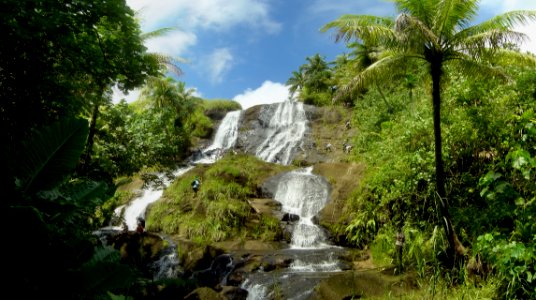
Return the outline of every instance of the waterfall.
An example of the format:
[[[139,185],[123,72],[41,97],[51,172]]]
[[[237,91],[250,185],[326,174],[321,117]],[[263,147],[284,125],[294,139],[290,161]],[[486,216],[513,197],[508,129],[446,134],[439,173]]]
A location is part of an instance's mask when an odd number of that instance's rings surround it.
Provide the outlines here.
[[[240,110],[228,112],[223,119],[217,131],[212,144],[204,150],[195,154],[192,159],[192,164],[204,163],[209,164],[216,162],[222,155],[224,151],[232,148],[236,143],[238,136],[238,126],[242,111]]]
[[[145,218],[146,209],[148,205],[158,200],[162,195],[165,188],[171,183],[173,179],[185,173],[195,166],[187,166],[176,169],[172,174],[174,178],[169,178],[163,173],[157,174],[158,178],[158,181],[162,182],[162,186],[153,187],[149,187],[143,190],[141,196],[134,199],[126,206],[117,207],[114,212],[116,218],[122,216],[129,230],[136,230],[138,218]],[[120,230],[122,226],[116,226],[112,229]]]
[[[171,177],[167,177],[165,173],[159,173],[157,181],[162,182],[162,185],[158,187],[149,187],[143,190],[141,196],[134,199],[127,205],[118,207],[114,210],[115,219],[123,218],[130,231],[135,230],[137,226],[138,218],[145,218],[146,209],[148,205],[160,199],[164,190],[175,178],[180,176],[192,169],[199,163],[213,163],[221,157],[221,152],[231,148],[235,145],[238,134],[238,127],[241,111],[233,111],[227,113],[219,126],[212,144],[201,152],[200,156],[193,156],[187,160],[188,164],[187,166],[180,167],[173,172]],[[169,240],[167,241],[170,245],[158,260],[154,262],[153,267],[155,280],[158,279],[176,277],[178,270],[178,259],[176,253],[176,245]],[[100,236],[102,232],[122,230],[121,226],[110,226],[95,232],[95,234]]]
[[[115,215],[121,216],[121,211],[129,230],[136,230],[138,217],[145,218],[145,211],[148,205],[158,200],[162,195],[165,188],[177,177],[182,175],[193,168],[196,163],[212,163],[219,159],[220,155],[209,155],[204,153],[210,153],[214,150],[226,150],[234,146],[238,133],[238,124],[241,111],[233,111],[226,114],[219,127],[212,144],[203,151],[204,154],[200,158],[192,159],[190,165],[176,169],[173,173],[173,178],[167,178],[164,173],[158,174],[158,178],[163,182],[163,187],[157,188],[150,188],[143,190],[143,194],[129,203],[127,207],[122,206],[115,209]],[[120,229],[118,226],[116,229]]]
[[[337,258],[343,249],[329,244],[324,230],[315,224],[314,219],[329,201],[330,185],[323,177],[312,174],[313,166],[283,174],[279,180],[274,195],[274,199],[282,204],[281,209],[288,217],[291,222],[294,220],[289,248],[278,251],[284,255],[292,258],[292,262],[286,270],[277,273],[265,272],[251,272],[241,286],[248,291],[248,300],[267,299],[275,297],[274,293],[282,293],[285,299],[308,299],[314,292],[314,287],[323,277],[335,272],[341,271],[340,264]],[[256,156],[265,161],[287,165],[292,162],[293,156],[301,145],[302,140],[307,130],[308,123],[302,102],[285,101],[277,106],[268,123],[265,137],[257,148]]]
[[[312,174],[312,167],[287,173],[281,179],[275,195],[275,200],[281,203],[284,212],[299,216],[298,224],[296,224],[292,235],[291,248],[302,249],[313,249],[327,247],[325,243],[326,238],[322,230],[312,222],[312,218],[324,207],[328,200],[329,185],[322,177]]]
[[[238,127],[241,114],[241,110],[234,111],[228,112],[222,121],[215,136],[213,143],[205,151],[216,149],[229,149],[235,145],[238,135]]]
[[[277,163],[287,165],[292,161],[292,157],[296,150],[301,144],[302,140],[307,128],[308,122],[304,110],[303,103],[289,100],[278,104],[276,109],[268,125],[267,131],[267,135],[263,142],[257,147],[255,155],[264,161]]]

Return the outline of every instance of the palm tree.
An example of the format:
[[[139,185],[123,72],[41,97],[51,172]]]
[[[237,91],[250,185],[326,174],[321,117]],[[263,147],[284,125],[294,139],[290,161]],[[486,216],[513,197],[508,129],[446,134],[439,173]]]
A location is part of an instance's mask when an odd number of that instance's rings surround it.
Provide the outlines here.
[[[350,47],[355,49],[350,54],[354,59],[358,70],[363,70],[367,68],[377,61],[380,57],[381,52],[381,48],[376,45],[371,45],[371,42],[363,43],[356,42],[348,45]],[[373,80],[373,82],[380,95],[386,106],[389,113],[392,113],[394,109],[387,99],[378,83],[378,80]],[[386,75],[382,75],[377,78],[378,79],[386,77]],[[387,68],[385,71],[389,71]]]
[[[436,189],[440,204],[440,211],[449,244],[448,254],[454,259],[455,255],[464,255],[466,251],[458,239],[450,218],[445,185],[445,175],[442,154],[441,121],[441,80],[447,66],[456,68],[469,75],[485,74],[502,75],[501,70],[486,62],[495,54],[506,50],[511,43],[516,43],[525,38],[524,34],[513,31],[513,27],[518,24],[524,24],[536,19],[536,11],[513,11],[502,14],[476,25],[470,25],[478,9],[478,0],[394,0],[400,14],[395,19],[365,15],[344,15],[320,28],[324,32],[331,29],[337,29],[336,41],[344,40],[349,41],[353,39],[372,42],[382,46],[384,51],[382,57],[359,74],[340,92],[345,93],[371,82],[380,74],[386,74],[385,69],[392,70],[395,74],[405,62],[416,61],[427,65],[432,81],[432,98],[435,148]]]
[[[291,77],[287,80],[286,85],[289,86],[290,96],[290,98],[293,98],[293,95],[297,92],[301,91],[305,84],[305,77],[302,71],[293,71],[292,73],[292,77]]]
[[[328,64],[318,53],[313,56],[306,58],[307,63],[300,67],[300,71],[303,75],[305,79],[305,86],[309,89],[314,92],[320,92],[326,90],[329,85],[328,81],[331,77],[331,71]]]
[[[186,89],[185,82],[176,81],[170,77],[164,78],[166,79],[155,77],[150,77],[146,85],[140,94],[147,99],[149,104],[153,107],[160,110],[171,110],[175,115],[175,124],[182,124],[194,111],[193,89]]]

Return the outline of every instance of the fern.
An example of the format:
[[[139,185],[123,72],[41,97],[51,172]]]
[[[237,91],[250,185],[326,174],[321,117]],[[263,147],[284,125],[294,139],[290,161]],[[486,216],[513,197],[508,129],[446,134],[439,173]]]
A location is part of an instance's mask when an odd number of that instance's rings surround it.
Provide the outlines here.
[[[78,162],[81,154],[84,148],[88,133],[88,121],[83,119],[65,119],[51,125],[37,132],[28,140],[22,144],[17,155],[17,169],[16,182],[18,187],[24,192],[34,192],[49,189],[61,183],[65,178],[74,169]]]

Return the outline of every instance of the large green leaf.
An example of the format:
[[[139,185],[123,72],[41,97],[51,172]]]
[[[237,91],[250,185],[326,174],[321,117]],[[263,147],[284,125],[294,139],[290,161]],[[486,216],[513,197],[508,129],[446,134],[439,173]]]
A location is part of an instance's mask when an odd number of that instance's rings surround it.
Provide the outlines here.
[[[33,135],[30,139],[23,143],[17,155],[17,159],[15,163],[17,178],[17,184],[20,189],[25,192],[33,192],[50,188],[58,184],[70,174],[78,163],[81,154],[84,149],[88,133],[88,121],[83,119],[65,119],[44,128]]]

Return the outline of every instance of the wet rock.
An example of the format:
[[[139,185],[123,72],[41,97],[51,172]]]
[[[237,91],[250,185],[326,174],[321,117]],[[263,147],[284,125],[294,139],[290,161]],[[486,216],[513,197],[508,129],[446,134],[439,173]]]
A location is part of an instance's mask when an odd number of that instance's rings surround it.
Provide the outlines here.
[[[292,225],[284,225],[282,239],[284,241],[287,243],[290,243],[292,239],[292,235],[294,228],[294,226]]]
[[[237,269],[228,275],[227,280],[227,285],[232,286],[240,286],[245,279],[247,275],[247,274],[244,269]]]
[[[192,274],[192,279],[196,280],[199,286],[217,287],[220,284],[226,284],[227,275],[234,269],[232,257],[228,254],[223,254],[216,257],[212,262],[210,267],[204,270],[196,271]]]
[[[269,272],[275,270],[281,269],[288,268],[293,261],[293,258],[283,255],[277,255],[275,256],[266,256],[262,259],[261,264],[261,269],[266,272]]]
[[[269,198],[274,198],[275,194],[277,191],[278,186],[281,179],[286,173],[287,172],[283,173],[280,173],[276,175],[269,178],[262,183],[261,189],[262,197]]]
[[[394,282],[400,279],[393,278],[389,278],[385,275],[380,274],[378,271],[369,271],[365,272],[353,271],[348,271],[343,273],[334,275],[322,280],[315,288],[316,292],[312,298],[314,300],[348,299],[354,299],[374,297],[380,297],[389,294],[393,297],[395,297],[400,294],[401,290]]]
[[[221,295],[226,299],[233,300],[246,300],[248,295],[248,291],[239,287],[233,286],[224,286],[221,291],[220,294]]]
[[[206,287],[202,287],[196,289],[189,294],[183,299],[188,300],[226,300],[226,298],[217,292],[210,288]]]
[[[300,217],[298,215],[289,213],[285,213],[283,216],[282,220],[283,222],[292,223],[299,221]]]
[[[218,256],[224,254],[224,250],[211,246],[198,246],[191,242],[182,240],[178,242],[178,247],[180,255],[180,260],[182,265],[184,269],[185,275],[190,276],[195,270],[202,270],[206,269],[210,267],[214,259]]]
[[[155,234],[145,232],[141,233],[132,232],[132,230],[111,235],[107,237],[107,245],[110,245],[119,251],[121,256],[121,260],[139,268],[147,276],[152,277],[150,266],[153,262],[159,259],[160,255],[165,248],[164,242],[161,237]]]

